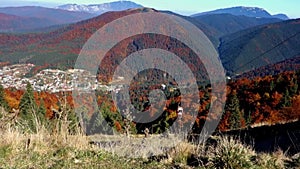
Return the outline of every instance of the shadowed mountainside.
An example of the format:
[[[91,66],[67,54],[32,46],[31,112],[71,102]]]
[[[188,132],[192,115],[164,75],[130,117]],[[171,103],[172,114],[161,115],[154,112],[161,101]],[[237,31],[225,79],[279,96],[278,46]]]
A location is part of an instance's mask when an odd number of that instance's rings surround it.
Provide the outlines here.
[[[204,15],[193,17],[197,21],[214,28],[219,31],[218,32],[218,37],[219,37],[237,32],[242,30],[260,25],[273,23],[282,21],[281,19],[273,18],[259,18],[243,16],[238,16],[230,14],[211,14],[209,15]]]
[[[290,20],[256,27],[245,30],[232,34],[224,36],[220,39],[219,54],[221,59],[224,67],[230,75],[240,74],[265,66],[269,65],[271,66],[279,62],[283,62],[285,60],[292,59],[299,56],[300,50],[299,46],[300,44],[299,38],[300,30],[300,19],[296,19],[294,20]]]

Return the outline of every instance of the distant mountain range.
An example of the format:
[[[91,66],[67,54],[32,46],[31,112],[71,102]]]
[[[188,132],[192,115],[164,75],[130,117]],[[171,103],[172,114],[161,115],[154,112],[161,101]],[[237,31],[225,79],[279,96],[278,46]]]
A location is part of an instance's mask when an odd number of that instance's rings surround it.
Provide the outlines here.
[[[300,28],[300,19],[284,21],[259,8],[249,8],[248,12],[256,15],[249,16],[236,14],[208,12],[191,16],[183,16],[167,11],[159,11],[149,8],[138,8],[131,10],[108,12],[98,16],[94,13],[78,11],[68,11],[60,9],[56,9],[37,7],[16,7],[14,8],[0,8],[0,31],[5,32],[17,32],[21,30],[31,31],[32,33],[21,34],[7,33],[0,34],[0,61],[14,63],[25,62],[62,68],[69,68],[73,66],[80,51],[85,42],[93,33],[104,25],[120,17],[135,13],[144,12],[161,12],[176,15],[188,20],[204,32],[213,43],[218,51],[224,67],[227,71],[228,75],[233,76],[247,72],[251,72],[247,76],[258,75],[265,71],[263,74],[274,71],[278,71],[278,67],[282,67],[283,63],[287,63],[291,66],[282,70],[289,70],[299,66],[300,46],[299,36]],[[153,41],[152,37],[144,36],[137,40],[129,41],[127,46],[131,49],[142,49],[148,46],[155,47],[155,45],[166,46],[159,41],[165,41],[161,39],[154,44],[149,43]],[[104,10],[119,10],[121,7],[117,9],[111,5]],[[129,7],[130,2],[117,2]],[[248,9],[244,7],[229,8],[231,9],[244,9]],[[176,45],[168,47],[176,51]],[[277,65],[276,70],[272,69],[272,65]],[[293,61],[297,61],[297,65],[293,65]],[[34,32],[38,29],[40,33]],[[173,45],[178,42],[172,42]]]
[[[116,2],[106,3],[102,4],[86,5],[68,4],[56,7],[57,8],[48,8],[35,6],[13,7],[8,7],[0,8],[0,13],[2,14],[0,17],[0,32],[32,32],[44,30],[49,30],[45,27],[53,26],[51,27],[60,27],[56,25],[68,24],[77,22],[91,18],[109,11],[120,11],[129,9],[134,8],[141,8],[142,6],[138,4],[128,1],[120,1]]]
[[[229,8],[219,9],[211,11],[200,13],[192,15],[193,17],[198,16],[214,14],[230,14],[238,16],[244,16],[260,18],[276,18],[284,20],[288,20],[290,18],[284,14],[280,14],[272,15],[264,9],[256,7],[248,7],[238,6],[240,7],[235,7]]]
[[[57,9],[61,9],[69,11],[86,12],[96,14],[98,15],[106,12],[113,11],[120,11],[135,8],[139,8],[143,7],[143,6],[130,1],[116,1],[118,2],[105,3],[101,4],[83,5],[73,4],[69,4],[58,6]]]
[[[140,8],[143,6],[130,1],[119,1],[115,2],[100,4],[83,5],[73,4],[68,4],[59,6],[54,9],[34,6],[16,7],[10,7],[0,8],[0,13],[4,14],[0,17],[0,21],[4,21],[0,25],[0,32],[32,32],[48,30],[52,30],[59,27],[58,25],[63,25],[73,23],[92,18],[109,11],[120,11],[135,8]],[[191,16],[198,20],[199,20],[207,25],[211,25],[212,27],[216,27],[222,32],[214,32],[220,36],[241,30],[249,27],[278,21],[288,19],[287,15],[281,14],[275,15],[273,16],[263,9],[259,8],[243,7],[234,7],[232,8],[221,9],[217,10],[198,14]],[[8,20],[4,15],[12,15],[19,18],[10,17],[12,20]],[[231,27],[222,26],[223,23]],[[216,45],[218,40],[213,40]],[[230,25],[226,23],[226,22],[232,23]],[[49,26],[54,28],[48,29]],[[248,22],[244,21],[248,19]],[[225,14],[227,15],[220,15]]]
[[[257,18],[242,16],[238,16],[227,14],[210,15],[193,17],[180,16],[188,20],[201,29],[210,39],[218,50],[225,68],[230,75],[250,71],[266,65],[284,61],[284,59],[291,59],[299,54],[300,41],[295,37],[300,30],[300,20],[294,20],[284,21],[274,18]],[[147,8],[139,8],[134,10],[129,10],[117,12],[109,12],[96,17],[73,24],[58,28],[48,33],[20,34],[22,35],[6,34],[0,34],[0,61],[8,61],[12,63],[27,62],[39,65],[49,65],[53,67],[65,68],[74,66],[77,57],[82,47],[88,38],[97,30],[107,23],[120,17],[135,13],[148,11],[149,12],[160,12],[155,10]],[[151,37],[145,36],[140,39],[129,41],[127,45],[129,52],[133,49],[142,49],[150,45],[154,47],[158,45],[162,47],[166,45],[160,43],[166,40],[161,39],[152,45],[150,42],[156,42]],[[178,46],[171,46],[169,48],[175,50]],[[170,11],[165,13],[173,14]],[[192,59],[187,61],[192,63]],[[114,50],[115,54],[119,52]],[[124,54],[120,52],[120,56]],[[176,42],[171,43],[176,45]]]
[[[0,32],[12,32],[29,30],[36,29],[36,28],[52,26],[54,24],[51,20],[43,18],[39,18],[23,17],[12,15],[1,13],[0,14]]]
[[[206,15],[202,15],[193,17],[196,21],[200,22],[215,29],[215,36],[219,38],[225,35],[226,35],[237,32],[242,30],[260,25],[262,25],[272,23],[281,22],[282,20],[281,19],[273,18],[260,18],[244,16],[238,16],[230,14],[208,14]]]
[[[0,8],[0,13],[2,13],[2,16],[0,16],[0,20],[5,22],[0,23],[0,30],[5,32],[24,31],[32,30],[36,29],[41,28],[57,25],[73,23],[84,20],[88,19],[96,15],[84,12],[77,12],[69,11],[58,9],[47,8],[34,6],[26,6],[24,7],[8,7]]]

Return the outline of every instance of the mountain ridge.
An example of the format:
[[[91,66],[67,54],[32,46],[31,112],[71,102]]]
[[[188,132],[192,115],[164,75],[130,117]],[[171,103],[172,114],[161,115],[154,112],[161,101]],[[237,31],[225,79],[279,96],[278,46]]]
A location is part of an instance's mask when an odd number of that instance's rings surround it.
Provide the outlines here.
[[[234,33],[242,30],[261,25],[279,22],[283,21],[282,20],[275,18],[257,18],[245,16],[240,16],[229,14],[208,14],[210,15],[205,15],[194,17],[193,18],[200,22],[217,29],[219,33],[218,37],[221,37],[225,35]]]
[[[225,13],[234,15],[238,16],[242,15],[250,17],[263,18],[272,18],[285,19],[285,21],[289,17],[284,14],[280,14],[272,15],[266,10],[262,8],[254,7],[236,6],[238,7],[223,8],[205,12],[194,14],[190,16],[194,17],[212,14],[225,14]]]
[[[8,15],[13,15],[22,18],[31,18],[31,21],[37,20],[35,21],[37,22],[23,22],[23,24],[15,26],[16,28],[13,30],[18,30],[22,32],[23,30],[44,28],[45,27],[63,24],[67,24],[74,23],[94,17],[95,15],[89,13],[81,12],[77,12],[67,11],[59,9],[48,8],[36,6],[25,6],[21,7],[4,7],[0,8],[0,13],[2,13]],[[13,20],[11,23],[7,22],[8,25],[13,24]]]
[[[56,7],[56,9],[61,9],[69,11],[86,12],[99,15],[100,14],[111,11],[120,11],[135,8],[142,8],[143,6],[139,4],[129,1],[117,1],[113,2],[98,4],[82,5],[74,4],[67,4]]]
[[[33,29],[37,29],[39,28],[52,26],[54,23],[47,19],[34,18],[30,17],[22,17],[14,15],[4,14],[6,13],[0,13],[0,32],[13,32],[24,31]]]
[[[290,59],[297,57],[300,52],[299,48],[300,44],[299,38],[300,32],[300,19],[294,19],[281,22],[258,26],[225,36],[221,38],[221,44],[219,47],[219,54],[222,61],[223,65],[230,75],[239,74],[254,70],[267,65],[272,65]]]

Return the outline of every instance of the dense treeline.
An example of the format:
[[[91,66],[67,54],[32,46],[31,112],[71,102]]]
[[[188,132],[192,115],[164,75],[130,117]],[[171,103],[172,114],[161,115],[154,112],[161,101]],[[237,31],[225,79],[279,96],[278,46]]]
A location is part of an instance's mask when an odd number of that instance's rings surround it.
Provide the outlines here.
[[[241,79],[228,83],[228,93],[227,102],[224,115],[223,116],[223,120],[220,124],[220,129],[223,130],[244,127],[248,126],[248,125],[264,123],[271,124],[289,121],[298,119],[300,117],[299,106],[300,97],[299,93],[299,89],[298,85],[300,81],[300,72],[286,72],[278,75],[272,76],[268,76],[261,78],[256,78],[252,80],[246,79]]]

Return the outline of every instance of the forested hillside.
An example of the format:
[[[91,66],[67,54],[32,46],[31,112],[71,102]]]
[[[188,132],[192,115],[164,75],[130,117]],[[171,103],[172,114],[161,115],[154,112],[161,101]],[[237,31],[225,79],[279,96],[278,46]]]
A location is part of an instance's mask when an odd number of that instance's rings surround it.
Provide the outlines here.
[[[227,99],[222,119],[219,125],[219,130],[223,131],[227,130],[243,128],[249,126],[265,124],[270,125],[281,123],[286,123],[294,120],[298,120],[300,116],[300,97],[298,85],[300,82],[300,76],[299,72],[286,72],[275,76],[268,76],[261,78],[256,78],[252,80],[246,79],[241,79],[229,82],[227,86]],[[8,111],[18,110],[21,112],[26,112],[26,106],[21,106],[27,97],[34,99],[27,104],[33,104],[37,109],[41,108],[43,116],[52,119],[56,117],[54,110],[60,110],[63,104],[67,104],[70,112],[74,112],[74,108],[80,108],[82,105],[74,105],[71,93],[62,93],[52,94],[44,92],[34,92],[29,88],[25,93],[33,96],[25,96],[23,91],[11,89],[1,89],[1,105]],[[162,132],[177,119],[177,109],[180,102],[180,92],[176,90],[171,90],[173,86],[169,86],[165,92],[167,99],[163,115],[153,123],[160,124],[150,131],[157,132]],[[111,99],[111,94],[106,92],[99,92],[97,94],[98,104],[101,112],[107,121],[120,132],[124,132],[124,119],[117,110]],[[198,115],[193,128],[195,133],[199,132],[205,121],[208,120],[206,116],[209,110],[210,100],[210,94],[211,88],[207,86],[205,87],[200,87],[200,105],[198,105]],[[133,83],[131,95],[132,99],[138,98],[138,102],[133,101],[134,106],[142,111],[148,110],[148,92],[156,88],[155,86],[151,85],[143,92],[135,93],[135,89],[140,91],[144,88],[137,83]],[[88,101],[85,105],[87,119],[95,120],[97,113],[91,112],[92,106]],[[154,125],[150,123],[148,124],[132,124],[136,127],[137,132],[141,132],[146,127],[150,127]],[[189,114],[187,109],[186,115],[183,115],[183,122],[190,123],[193,118]],[[157,112],[154,108],[153,112],[152,116]],[[165,127],[165,122],[170,124]],[[85,97],[89,98],[88,92]],[[90,123],[100,125],[99,123]]]
[[[298,57],[299,55],[299,37],[300,29],[299,18],[294,20],[290,20],[278,23],[270,24],[247,29],[233,34],[222,37],[219,48],[219,54],[222,61],[224,67],[230,75],[240,74],[262,67],[262,66],[273,65],[279,62]]]

